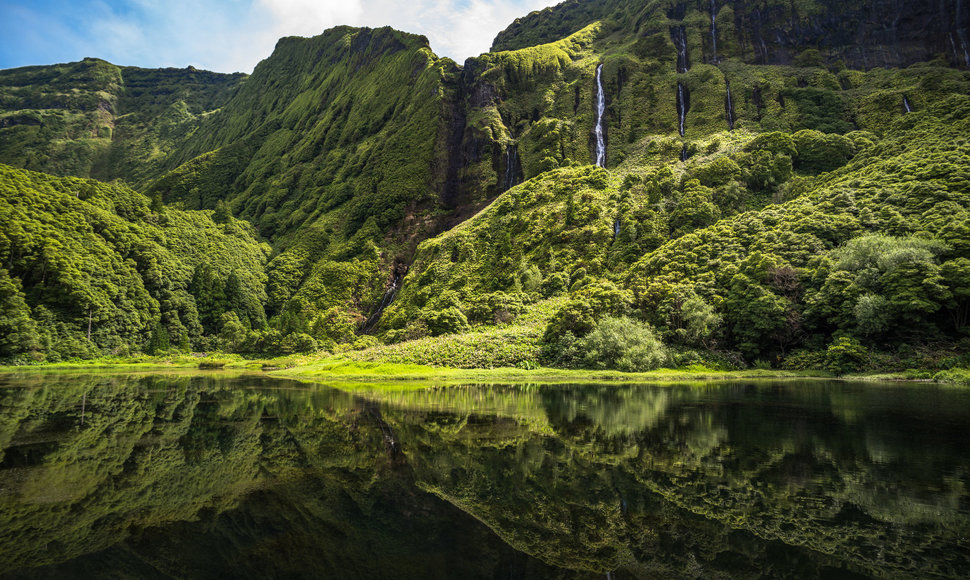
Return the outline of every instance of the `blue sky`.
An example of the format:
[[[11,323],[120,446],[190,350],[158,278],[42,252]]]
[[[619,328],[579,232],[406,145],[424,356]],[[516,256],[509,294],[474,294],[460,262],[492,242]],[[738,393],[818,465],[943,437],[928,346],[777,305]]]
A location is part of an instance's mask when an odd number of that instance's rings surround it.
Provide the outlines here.
[[[334,25],[388,26],[428,36],[435,53],[460,60],[487,51],[494,35],[518,17],[556,3],[560,0],[29,0],[0,0],[0,69],[31,65],[76,61],[86,57],[98,57],[120,65],[151,67],[194,67],[222,72],[250,72],[257,62],[269,56],[278,38],[285,36],[313,36]]]

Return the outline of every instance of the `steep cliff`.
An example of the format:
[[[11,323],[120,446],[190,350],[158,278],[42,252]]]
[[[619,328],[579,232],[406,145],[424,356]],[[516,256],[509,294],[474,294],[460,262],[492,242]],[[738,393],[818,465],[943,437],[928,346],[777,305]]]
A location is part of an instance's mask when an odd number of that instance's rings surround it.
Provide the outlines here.
[[[882,143],[908,133],[910,117],[930,124],[946,112],[935,104],[970,92],[970,74],[962,57],[969,9],[960,2],[649,2],[573,0],[519,19],[495,39],[495,51],[458,63],[435,56],[424,37],[391,30],[338,27],[312,38],[284,38],[249,77],[194,71],[125,69],[97,60],[0,72],[0,162],[61,175],[123,180],[160,202],[187,209],[212,209],[250,221],[274,250],[266,271],[264,308],[270,322],[249,338],[231,341],[233,350],[261,349],[285,336],[310,336],[327,345],[352,343],[361,331],[392,339],[416,335],[439,305],[469,317],[485,293],[523,291],[537,300],[547,287],[569,288],[584,276],[605,278],[629,291],[651,286],[625,272],[667,243],[742,213],[819,191],[821,177],[856,158],[883,160]],[[830,238],[835,245],[865,232],[915,233],[870,224]],[[704,289],[714,308],[725,309],[723,290]],[[561,223],[539,223],[542,214],[561,216]],[[197,304],[211,321],[222,314]],[[954,136],[947,154],[960,150]],[[213,342],[219,324],[206,331]],[[940,170],[952,178],[953,163]],[[953,203],[966,202],[955,189]],[[726,336],[731,349],[742,344]]]
[[[685,27],[690,42],[702,50],[705,63],[724,58],[737,58],[745,62],[761,64],[790,64],[802,59],[822,59],[857,69],[894,66],[901,67],[942,57],[952,66],[970,67],[970,7],[961,0],[928,1],[868,0],[849,2],[834,0],[773,0],[754,2],[747,0],[655,0],[648,2],[625,0],[571,0],[518,19],[495,38],[491,51],[513,50],[555,41],[599,20],[607,21],[611,28],[628,36],[648,37],[658,32],[664,20],[675,21]]]

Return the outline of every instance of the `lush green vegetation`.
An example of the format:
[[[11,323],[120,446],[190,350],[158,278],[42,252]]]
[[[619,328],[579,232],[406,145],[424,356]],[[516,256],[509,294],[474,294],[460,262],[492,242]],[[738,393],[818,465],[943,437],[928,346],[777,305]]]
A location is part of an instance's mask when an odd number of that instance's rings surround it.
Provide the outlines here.
[[[918,389],[808,382],[743,381],[670,387],[653,385],[533,384],[371,391],[306,388],[261,375],[238,378],[223,373],[127,375],[76,372],[4,374],[0,415],[0,567],[11,576],[65,577],[84,573],[132,576],[248,577],[270,569],[292,577],[337,576],[349,569],[396,577],[493,577],[510,569],[495,554],[504,543],[551,566],[603,576],[665,577],[759,575],[780,570],[802,577],[829,577],[846,568],[875,577],[926,576],[961,578],[968,564],[965,475],[969,466],[962,439],[970,394],[966,389]],[[533,570],[538,578],[564,576],[563,570]]]
[[[425,38],[387,29],[335,28],[314,39],[285,38],[250,77],[185,70],[145,71],[97,61],[0,71],[0,162],[54,174],[122,180],[126,185],[54,178],[3,167],[0,242],[0,360],[22,362],[208,350],[262,357],[324,351],[364,362],[447,366],[642,370],[699,365],[714,369],[769,367],[842,373],[918,370],[929,375],[966,367],[970,308],[969,75],[946,54],[927,63],[916,39],[879,37],[864,47],[908,68],[872,68],[847,47],[842,19],[874,5],[844,6],[828,2],[716,3],[717,57],[707,4],[614,1],[566,3],[522,18],[496,39],[496,50],[459,65],[433,55]],[[608,168],[594,167],[595,71],[602,64]],[[783,39],[801,25],[810,37],[821,27],[834,32],[821,43],[760,42],[763,29]],[[683,136],[678,131],[677,87],[687,91]],[[674,38],[682,31],[687,51],[679,63]],[[903,8],[923,19],[928,7],[914,2]]]
[[[140,189],[162,174],[166,157],[176,151],[195,130],[200,120],[223,105],[245,78],[243,74],[225,75],[190,68],[153,70],[117,66],[98,59],[87,59],[76,63],[0,71],[0,161],[9,165],[62,176],[92,177],[103,180],[123,179]]]
[[[0,358],[9,361],[50,361],[143,351],[153,353],[169,349],[200,350],[221,346],[222,318],[244,319],[248,329],[265,328],[265,266],[270,247],[257,241],[249,224],[227,217],[218,224],[210,211],[183,211],[163,207],[126,187],[73,178],[59,178],[0,165],[0,299],[4,305],[0,314]]]

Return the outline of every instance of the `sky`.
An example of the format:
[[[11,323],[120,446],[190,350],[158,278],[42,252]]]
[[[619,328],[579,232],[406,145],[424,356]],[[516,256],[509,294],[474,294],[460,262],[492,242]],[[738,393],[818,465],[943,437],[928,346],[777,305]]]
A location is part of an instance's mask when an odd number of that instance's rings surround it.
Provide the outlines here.
[[[0,69],[24,66],[78,61],[85,57],[98,57],[115,64],[150,68],[190,66],[220,72],[250,72],[259,61],[269,56],[280,36],[313,36],[339,24],[376,27],[388,25],[398,29],[427,36],[435,53],[460,61],[487,51],[495,35],[517,18],[562,0],[0,0]]]

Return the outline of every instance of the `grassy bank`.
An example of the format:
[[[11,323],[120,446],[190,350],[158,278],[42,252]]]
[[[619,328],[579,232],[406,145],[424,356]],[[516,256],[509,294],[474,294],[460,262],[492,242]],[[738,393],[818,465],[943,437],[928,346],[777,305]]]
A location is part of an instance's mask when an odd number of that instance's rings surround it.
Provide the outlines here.
[[[87,360],[74,360],[65,362],[10,366],[0,366],[0,372],[20,372],[62,370],[111,370],[194,369],[200,370],[215,369],[250,370],[272,370],[303,365],[320,359],[321,355],[300,355],[272,358],[246,358],[238,354],[212,353],[204,356],[183,354],[159,356],[105,357]]]
[[[366,362],[336,359],[331,359],[271,372],[275,376],[308,381],[399,382],[412,381],[450,383],[486,382],[490,383],[517,382],[651,382],[767,378],[831,378],[830,374],[824,372],[768,370],[719,371],[698,367],[678,370],[666,369],[640,373],[627,373],[616,371],[581,370],[548,368],[528,369],[511,368],[467,369],[410,364]]]
[[[915,381],[970,385],[970,370],[960,369],[937,372],[913,370],[904,372],[855,374],[838,377],[827,371],[764,369],[723,371],[697,366],[680,369],[664,369],[639,373],[599,370],[546,368],[528,369],[509,367],[487,368],[459,368],[406,363],[361,361],[342,356],[335,357],[325,354],[292,356],[276,358],[246,359],[239,355],[214,353],[204,357],[188,355],[157,357],[118,357],[63,363],[0,367],[0,373],[41,372],[63,370],[81,370],[113,372],[217,370],[264,371],[275,377],[294,379],[306,382],[336,383],[392,389],[475,383],[603,383],[674,382],[755,379],[838,379],[850,381]]]

